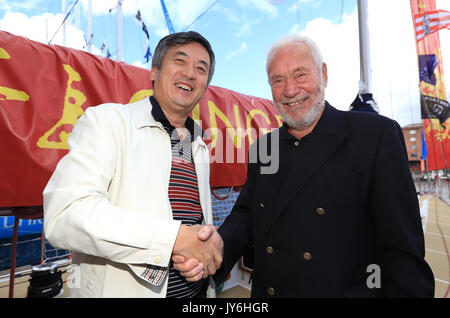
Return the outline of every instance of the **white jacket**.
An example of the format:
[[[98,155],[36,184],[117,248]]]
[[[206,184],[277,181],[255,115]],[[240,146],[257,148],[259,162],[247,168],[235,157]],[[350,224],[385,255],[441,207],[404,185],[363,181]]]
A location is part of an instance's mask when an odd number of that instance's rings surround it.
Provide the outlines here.
[[[108,104],[88,108],[85,113],[77,122],[68,141],[70,151],[58,164],[43,193],[44,205],[44,232],[49,243],[55,247],[72,251],[74,268],[70,278],[72,288],[70,297],[165,297],[169,274],[160,286],[155,286],[137,276],[132,269],[141,269],[149,264],[165,267],[169,264],[172,250],[181,222],[173,220],[168,194],[172,155],[170,138],[160,123],[154,120],[151,113],[152,106],[148,97],[138,102],[126,105]],[[198,181],[200,199],[205,223],[212,224],[212,213],[209,180],[209,151],[199,135],[192,143],[192,150]]]

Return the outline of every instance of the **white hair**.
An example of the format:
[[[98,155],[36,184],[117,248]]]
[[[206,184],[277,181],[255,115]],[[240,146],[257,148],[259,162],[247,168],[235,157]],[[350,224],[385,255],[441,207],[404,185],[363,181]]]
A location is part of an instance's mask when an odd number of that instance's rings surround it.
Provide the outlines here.
[[[305,45],[309,48],[312,55],[314,61],[319,70],[322,71],[323,62],[323,58],[319,48],[313,40],[308,37],[295,33],[297,34],[291,34],[283,37],[279,39],[271,45],[267,54],[266,61],[266,72],[268,70],[273,58],[278,51],[280,49],[290,44],[296,43],[300,44]]]

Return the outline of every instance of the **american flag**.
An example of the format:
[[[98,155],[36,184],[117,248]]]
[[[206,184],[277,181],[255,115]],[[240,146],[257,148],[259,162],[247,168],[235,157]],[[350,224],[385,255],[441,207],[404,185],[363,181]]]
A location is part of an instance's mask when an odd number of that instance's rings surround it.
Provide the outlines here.
[[[435,11],[431,11],[416,15],[415,18],[415,29],[416,37],[417,41],[419,41],[429,34],[440,30],[445,28],[450,29],[450,12],[442,10]]]

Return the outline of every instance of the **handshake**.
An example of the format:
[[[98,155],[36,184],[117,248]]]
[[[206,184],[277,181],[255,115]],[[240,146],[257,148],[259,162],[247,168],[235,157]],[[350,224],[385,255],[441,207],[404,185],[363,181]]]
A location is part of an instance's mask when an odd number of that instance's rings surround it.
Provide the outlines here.
[[[179,271],[181,275],[185,277],[188,282],[193,282],[209,276],[215,274],[216,270],[220,268],[223,258],[223,252],[224,244],[222,238],[213,225],[206,225],[202,226],[198,225],[192,226],[181,225],[180,229],[173,248],[172,255],[172,260],[174,264],[174,268]]]

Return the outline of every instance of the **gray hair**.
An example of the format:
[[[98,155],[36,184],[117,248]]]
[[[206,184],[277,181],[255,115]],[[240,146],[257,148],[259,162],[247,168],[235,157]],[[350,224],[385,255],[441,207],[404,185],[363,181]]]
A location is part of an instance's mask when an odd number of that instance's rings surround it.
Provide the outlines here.
[[[192,42],[196,42],[200,44],[205,48],[209,55],[210,60],[210,64],[208,78],[208,86],[211,81],[214,73],[215,67],[215,55],[208,40],[198,33],[193,31],[186,32],[180,32],[168,35],[161,39],[158,44],[155,50],[152,60],[152,66],[161,69],[162,61],[169,48],[175,46],[179,46],[188,44]]]
[[[283,37],[279,39],[271,45],[267,54],[266,61],[266,71],[268,71],[270,65],[274,57],[278,50],[290,44],[296,43],[300,44],[305,45],[309,48],[312,55],[314,61],[320,72],[322,70],[323,62],[323,58],[319,48],[313,40],[308,37],[295,33],[297,34],[291,34]]]

